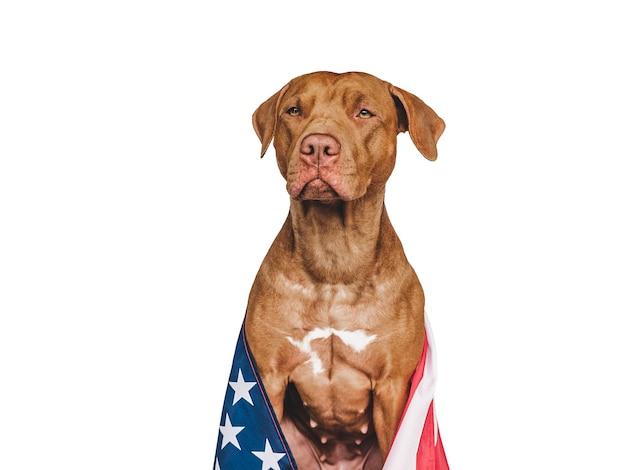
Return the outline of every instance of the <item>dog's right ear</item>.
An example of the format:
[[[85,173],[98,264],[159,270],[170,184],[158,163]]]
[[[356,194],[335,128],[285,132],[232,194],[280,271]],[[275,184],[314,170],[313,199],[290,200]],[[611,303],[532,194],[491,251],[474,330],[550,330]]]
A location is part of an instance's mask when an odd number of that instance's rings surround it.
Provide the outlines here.
[[[282,97],[289,86],[288,84],[259,106],[253,114],[252,119],[254,129],[262,144],[261,157],[263,157],[267,150],[273,138],[276,126],[276,122],[278,117],[278,105],[280,102]]]

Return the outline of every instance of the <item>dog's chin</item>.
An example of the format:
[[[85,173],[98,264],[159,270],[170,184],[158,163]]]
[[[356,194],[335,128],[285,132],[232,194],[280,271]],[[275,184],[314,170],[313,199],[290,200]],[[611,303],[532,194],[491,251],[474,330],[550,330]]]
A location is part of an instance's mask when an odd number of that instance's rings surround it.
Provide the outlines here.
[[[306,201],[317,201],[329,204],[343,200],[337,192],[326,182],[319,178],[316,178],[305,185],[296,198],[297,200]]]

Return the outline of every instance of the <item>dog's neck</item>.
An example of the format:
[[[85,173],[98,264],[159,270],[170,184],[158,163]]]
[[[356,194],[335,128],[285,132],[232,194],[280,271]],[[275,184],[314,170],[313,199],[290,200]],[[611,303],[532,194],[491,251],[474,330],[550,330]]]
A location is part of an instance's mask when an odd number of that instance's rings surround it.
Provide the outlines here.
[[[292,231],[293,254],[301,260],[306,271],[317,281],[331,284],[344,283],[348,281],[356,282],[369,276],[375,270],[382,236],[392,230],[384,207],[384,190],[371,194],[367,194],[358,200],[325,202],[292,200],[286,227]]]

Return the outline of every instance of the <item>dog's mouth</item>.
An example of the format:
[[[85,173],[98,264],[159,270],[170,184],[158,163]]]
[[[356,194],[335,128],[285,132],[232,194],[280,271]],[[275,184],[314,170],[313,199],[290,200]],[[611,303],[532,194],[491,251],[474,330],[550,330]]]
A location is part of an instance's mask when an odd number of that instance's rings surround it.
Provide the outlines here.
[[[334,190],[330,184],[318,177],[307,183],[297,197],[300,200],[315,200],[325,202],[330,202],[339,199],[341,199],[338,193]]]

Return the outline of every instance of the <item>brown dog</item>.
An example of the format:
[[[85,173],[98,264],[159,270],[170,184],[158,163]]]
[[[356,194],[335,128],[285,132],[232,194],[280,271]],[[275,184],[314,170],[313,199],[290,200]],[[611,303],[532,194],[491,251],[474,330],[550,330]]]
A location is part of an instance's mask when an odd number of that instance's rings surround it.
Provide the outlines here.
[[[263,262],[251,290],[245,322],[246,334],[267,392],[298,465],[305,470],[317,468],[380,469],[388,453],[408,396],[409,381],[419,360],[424,340],[423,289],[389,220],[384,205],[384,189],[395,163],[397,133],[408,131],[416,147],[429,161],[437,158],[436,142],[444,130],[444,122],[420,98],[365,73],[318,72],[295,78],[255,110],[253,125],[262,143],[262,156],[273,139],[278,165],[291,199],[289,215]]]

